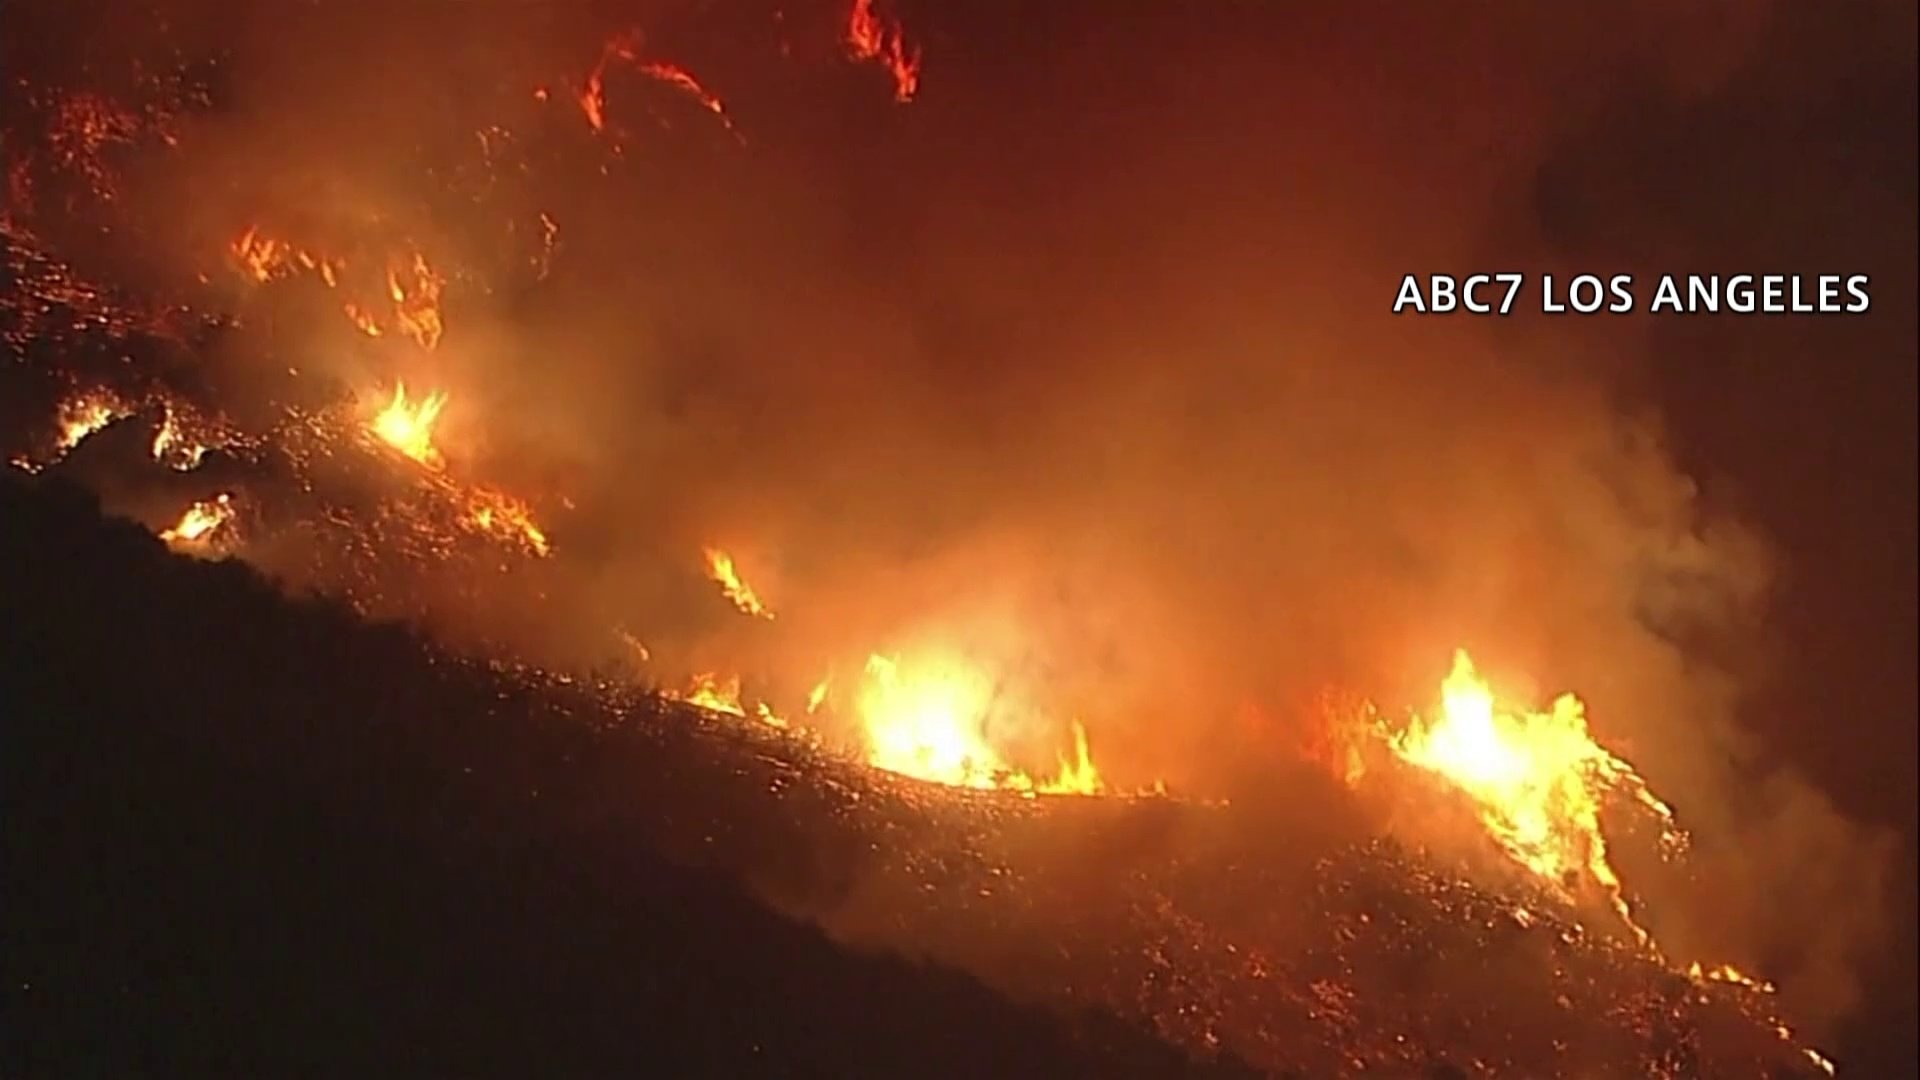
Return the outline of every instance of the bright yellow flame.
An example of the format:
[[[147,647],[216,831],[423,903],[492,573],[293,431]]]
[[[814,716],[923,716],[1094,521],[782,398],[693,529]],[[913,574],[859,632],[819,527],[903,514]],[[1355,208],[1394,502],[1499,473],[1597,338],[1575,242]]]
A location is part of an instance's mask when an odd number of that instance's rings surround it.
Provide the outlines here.
[[[730,676],[723,679],[711,673],[700,673],[691,678],[688,690],[682,693],[667,691],[663,696],[718,713],[743,718],[751,716],[770,726],[783,729],[788,727],[787,721],[763,702],[755,704],[751,711],[742,703],[741,682],[738,676]]]
[[[1415,716],[1399,731],[1378,720],[1373,730],[1400,759],[1440,776],[1473,799],[1482,826],[1513,860],[1563,889],[1583,875],[1600,886],[1623,923],[1654,958],[1667,962],[1658,946],[1634,918],[1599,823],[1602,811],[1613,799],[1630,798],[1662,825],[1661,842],[1668,855],[1683,850],[1687,840],[1670,807],[1653,793],[1632,767],[1595,741],[1587,728],[1583,704],[1573,695],[1562,695],[1545,714],[1499,702],[1464,651],[1458,651],[1443,687],[1441,713],[1431,721]],[[1694,983],[1731,985],[1759,994],[1774,994],[1775,986],[1726,963],[1709,967],[1695,961],[1684,972]],[[1775,1033],[1830,1076],[1834,1066],[1814,1048],[1798,1045],[1791,1029],[1776,1020]],[[1356,751],[1345,759],[1350,782],[1366,772]],[[1532,914],[1516,909],[1516,921],[1529,926]]]
[[[1758,979],[1748,975],[1733,965],[1725,963],[1706,969],[1696,960],[1689,967],[1687,975],[1696,982],[1716,982],[1739,986],[1764,994],[1776,993],[1776,986],[1769,981]]]
[[[830,690],[830,678],[824,678],[809,691],[806,706],[806,714],[811,715],[816,713],[825,702]]]
[[[1047,794],[1097,795],[1105,791],[1105,784],[1091,757],[1084,725],[1075,720],[1072,725],[1075,746],[1072,760],[1063,753],[1059,759],[1060,770],[1055,778],[1041,782],[1037,790]]]
[[[208,541],[232,519],[234,511],[230,494],[222,493],[212,499],[196,502],[189,506],[175,525],[161,533],[161,539],[170,543],[189,544]]]
[[[771,620],[775,617],[773,612],[761,601],[755,592],[738,573],[732,558],[726,551],[708,546],[703,552],[709,577],[719,585],[726,598],[742,613],[755,617]]]
[[[988,789],[998,786],[1011,771],[985,738],[984,723],[994,688],[980,672],[957,664],[923,665],[903,673],[896,660],[875,654],[870,656],[856,706],[864,726],[869,762],[878,768],[957,786]]]
[[[443,459],[433,442],[433,428],[448,400],[446,392],[433,392],[416,402],[410,402],[404,383],[396,383],[394,394],[388,405],[371,420],[370,429],[377,437],[397,451],[423,465],[437,470],[443,465]]]
[[[869,657],[855,703],[871,765],[904,775],[958,787],[1052,794],[1098,794],[1105,788],[1089,754],[1084,728],[1075,722],[1075,758],[1061,757],[1058,777],[1038,781],[1009,764],[991,742],[986,729],[996,690],[991,679],[979,668],[952,660],[922,659],[910,665],[876,654]]]
[[[1604,889],[1617,913],[1643,945],[1651,944],[1628,907],[1600,825],[1600,813],[1610,794],[1628,794],[1659,817],[1671,842],[1678,842],[1671,809],[1651,793],[1631,766],[1602,747],[1589,733],[1583,704],[1574,695],[1561,695],[1545,713],[1501,706],[1465,651],[1459,650],[1443,687],[1441,715],[1431,721],[1415,716],[1402,731],[1388,733],[1387,743],[1400,758],[1443,777],[1475,800],[1482,824],[1512,859],[1551,882],[1563,885],[1583,872]]]
[[[105,392],[80,395],[63,402],[59,409],[57,420],[58,425],[57,448],[62,454],[70,450],[87,437],[127,414],[126,407]]]
[[[162,423],[150,446],[150,453],[154,459],[177,471],[189,471],[198,467],[208,450],[207,446],[191,439],[183,432],[177,411],[169,406],[165,412]]]
[[[250,227],[232,244],[232,251],[244,270],[258,282],[266,282],[281,272],[287,253],[285,245],[274,239],[260,236],[257,227]]]
[[[740,702],[740,679],[736,676],[722,680],[710,673],[702,673],[694,676],[687,692],[679,696],[680,700],[716,712],[745,717],[746,713]]]

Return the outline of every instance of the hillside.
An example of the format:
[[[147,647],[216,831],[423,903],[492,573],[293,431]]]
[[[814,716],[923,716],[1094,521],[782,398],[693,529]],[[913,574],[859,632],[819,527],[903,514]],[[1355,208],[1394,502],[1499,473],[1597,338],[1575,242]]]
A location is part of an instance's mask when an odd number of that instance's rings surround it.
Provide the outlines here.
[[[136,525],[106,519],[74,488],[9,479],[1,485],[0,591],[10,607],[0,639],[9,799],[6,876],[7,1075],[268,1074],[1070,1075],[1100,1077],[1239,1074],[1227,1054],[1275,1075],[1814,1076],[1755,995],[1689,982],[1596,934],[1521,883],[1496,892],[1339,825],[1339,806],[1292,777],[1277,785],[1314,807],[1315,829],[1276,832],[1253,807],[1228,812],[1166,800],[1038,800],[970,795],[887,777],[768,730],[660,702],[635,690],[454,658],[399,626],[367,624],[333,602],[289,600],[249,568],[176,557]]]
[[[330,604],[286,602],[248,569],[176,559],[136,526],[101,520],[84,495],[0,485],[0,595],[7,598],[0,648],[6,770],[4,1075],[593,1075],[982,1076],[1008,1068],[1060,1076],[1224,1075],[1108,1018],[1074,1020],[1012,1004],[969,978],[938,967],[838,948],[816,929],[771,912],[719,874],[667,862],[592,810],[620,781],[595,767],[587,729],[493,699],[493,683],[397,629],[364,627]]]

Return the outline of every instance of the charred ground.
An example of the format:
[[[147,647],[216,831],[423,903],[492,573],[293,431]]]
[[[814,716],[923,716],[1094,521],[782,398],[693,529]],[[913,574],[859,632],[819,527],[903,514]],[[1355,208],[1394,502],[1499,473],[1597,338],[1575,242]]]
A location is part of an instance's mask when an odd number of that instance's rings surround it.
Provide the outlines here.
[[[1242,1050],[1270,1074],[1335,1075],[1363,1065],[1395,1075],[1515,1068],[1528,1075],[1799,1075],[1754,1000],[1697,986],[1585,932],[1536,898],[1476,889],[1421,859],[1377,843],[1247,834],[1210,809],[1167,802],[981,799],[877,775],[789,740],[659,703],[630,689],[452,658],[403,627],[367,624],[335,602],[290,600],[249,568],[183,558],[60,482],[7,480],[1,488],[7,618],[0,673],[7,714],[7,1073],[597,1073],[621,1069],[689,1075],[1235,1075],[1242,1067],[1196,1060]],[[738,881],[790,912],[820,912],[844,937],[919,948],[1046,1008],[1018,1005],[950,967],[853,951],[753,899]]]
[[[773,913],[716,873],[666,861],[620,827],[626,787],[652,787],[651,805],[676,773],[726,777],[726,749],[685,747],[625,776],[633,755],[594,752],[608,741],[526,685],[446,660],[406,630],[364,626],[332,603],[290,603],[248,569],[174,559],[138,527],[101,520],[87,498],[65,488],[30,493],[11,480],[4,485],[6,630],[0,670],[6,715],[7,1075],[601,1074],[618,1069],[674,1075],[988,1075],[1010,1065],[1051,1075],[1236,1075],[1236,1069],[1197,1066],[1159,1041],[1093,1014],[1071,1020],[1014,1004],[950,969],[841,949],[816,930]],[[754,841],[773,854],[797,846],[775,817]]]
[[[1750,1076],[1801,1063],[1774,1010],[1856,1076],[1910,1073],[1911,978],[1877,959],[1892,873],[1911,912],[1912,528],[1885,509],[1912,471],[1911,309],[1912,13],[1884,3],[1838,21],[1821,5],[1630,5],[1601,19],[1506,3],[1470,25],[1439,9],[1223,4],[1116,20],[1106,4],[492,5],[309,3],[237,19],[230,4],[134,1],[85,12],[58,2],[5,6],[0,237],[0,450],[12,471],[79,483],[108,514],[164,534],[230,496],[231,526],[176,550],[235,554],[254,570],[190,564],[48,490],[7,499],[8,765],[20,768],[7,932],[45,968],[18,979],[23,1052],[118,1032],[89,1071],[366,1071],[467,1071],[464,1050],[512,1073],[686,1068],[1002,1072],[1007,1045],[1034,1071],[1113,1072],[1049,1016],[1114,1013],[1201,1058],[1232,1051],[1281,1074]],[[1425,702],[1430,660],[1464,644],[1529,687],[1572,689],[1700,841],[1685,864],[1636,866],[1626,879],[1671,963],[1619,948],[1609,924],[1501,863],[1402,850],[1339,782],[1286,756],[1326,718],[1293,702],[1320,687]],[[994,662],[1087,719],[1107,779],[1231,797],[1231,807],[1165,800],[980,797],[877,774],[809,743],[648,697],[706,671],[759,680],[796,721],[802,690],[922,634],[990,637],[1017,626]],[[1732,270],[1780,261],[1874,274],[1875,316],[1852,323],[1466,328],[1386,319],[1383,300],[1407,269],[1472,266]],[[945,977],[877,967],[770,918],[728,883],[840,942],[925,955],[1047,1013],[945,1004]],[[1395,820],[1457,817],[1469,848],[1485,834],[1457,791],[1390,773]],[[699,572],[708,544],[734,551],[781,618],[748,618]],[[1775,608],[1794,626],[1788,692],[1749,710]],[[402,388],[455,405],[399,442],[379,432]],[[1695,956],[1780,980],[1779,999],[1681,971]],[[506,525],[517,507],[553,534],[552,554]],[[1775,569],[1739,504],[1788,549]],[[98,995],[45,996],[88,969]],[[685,1045],[644,1045],[664,1017]],[[1900,853],[1870,823],[1900,824]]]

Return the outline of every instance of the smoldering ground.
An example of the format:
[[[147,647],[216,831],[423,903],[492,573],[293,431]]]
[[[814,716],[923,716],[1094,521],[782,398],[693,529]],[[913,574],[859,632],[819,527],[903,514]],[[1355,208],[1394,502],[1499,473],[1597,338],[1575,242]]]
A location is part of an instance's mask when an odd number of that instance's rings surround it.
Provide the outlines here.
[[[1625,94],[1678,122],[1792,43],[1773,8],[1700,2],[1570,15],[1511,4],[1467,22],[1398,5],[1114,9],[1103,5],[901,5],[928,64],[918,101],[899,106],[879,73],[844,62],[831,8],[779,22],[760,8],[315,5],[237,20],[193,4],[121,13],[142,32],[100,40],[42,4],[45,49],[26,68],[72,87],[140,63],[216,62],[210,106],[182,119],[176,147],[123,158],[110,214],[134,244],[93,244],[88,259],[182,277],[206,271],[239,229],[265,222],[332,246],[414,243],[451,268],[445,341],[429,356],[375,350],[313,313],[268,318],[261,299],[232,299],[247,326],[214,356],[223,387],[259,386],[261,353],[357,387],[396,376],[450,391],[446,446],[483,474],[554,488],[574,505],[552,525],[558,555],[534,577],[544,598],[495,634],[554,661],[601,655],[616,625],[647,641],[661,670],[729,667],[788,695],[875,652],[932,647],[971,655],[1052,723],[1079,715],[1113,779],[1236,793],[1261,783],[1310,716],[1291,707],[1325,685],[1356,688],[1389,705],[1423,704],[1461,644],[1514,696],[1581,692],[1602,738],[1638,764],[1699,834],[1695,881],[1648,870],[1650,918],[1671,949],[1763,963],[1802,1011],[1828,1016],[1849,1006],[1853,973],[1881,934],[1889,849],[1783,764],[1757,764],[1741,714],[1778,558],[1765,539],[1704,498],[1664,446],[1660,417],[1629,393],[1648,347],[1642,323],[1399,319],[1386,314],[1403,273],[1560,267],[1567,223],[1604,232],[1606,204],[1586,210],[1582,174],[1549,170]],[[639,27],[648,55],[683,66],[723,99],[733,128],[626,64],[608,69],[605,131],[588,130],[574,101],[609,35]],[[778,618],[742,618],[700,578],[701,546],[732,550]],[[532,271],[525,256],[543,213],[557,226],[551,265]],[[1809,60],[1792,77],[1817,86],[1843,73]],[[1780,168],[1783,147],[1760,144],[1754,169]]]

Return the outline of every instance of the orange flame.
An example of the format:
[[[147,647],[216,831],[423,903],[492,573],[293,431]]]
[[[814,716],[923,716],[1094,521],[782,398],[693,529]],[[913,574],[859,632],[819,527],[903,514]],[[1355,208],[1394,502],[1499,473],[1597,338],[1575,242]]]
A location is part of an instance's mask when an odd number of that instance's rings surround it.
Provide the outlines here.
[[[614,35],[603,47],[600,57],[589,74],[578,101],[590,126],[596,133],[605,129],[605,115],[604,79],[607,68],[612,61],[617,59],[632,63],[637,61],[641,37],[637,29]]]
[[[409,402],[404,382],[397,382],[392,399],[370,422],[368,429],[382,441],[400,453],[426,467],[437,470],[443,466],[444,460],[433,442],[433,429],[449,398],[445,392],[437,391],[416,402]]]
[[[1091,758],[1086,730],[1077,719],[1071,725],[1074,741],[1074,756],[1070,759],[1063,752],[1058,759],[1059,771],[1055,777],[1041,782],[1038,789],[1041,793],[1091,795],[1099,794],[1105,791],[1105,783]]]
[[[468,497],[469,504],[465,520],[470,527],[493,536],[522,544],[535,555],[543,558],[551,554],[551,545],[545,533],[534,520],[531,509],[522,501],[494,489],[483,487],[473,490]]]
[[[446,281],[418,251],[389,259],[380,300],[393,304],[392,326],[425,350],[433,350],[445,331],[439,303]],[[340,289],[349,267],[346,259],[323,255],[262,233],[258,226],[251,226],[229,245],[239,270],[256,283],[263,284],[307,272],[316,276],[330,289]],[[368,337],[381,338],[388,329],[366,302],[366,294],[344,302],[342,311],[355,328]],[[354,296],[352,288],[341,290]]]
[[[708,111],[718,117],[724,126],[732,131],[732,124],[723,102],[705,87],[685,68],[669,62],[650,62],[640,66],[639,70],[647,76],[675,88],[692,98]]]
[[[750,616],[771,620],[775,617],[773,612],[763,603],[749,584],[740,576],[730,555],[722,549],[708,547],[703,550],[709,577],[721,586],[722,593],[739,611]]]
[[[71,450],[87,437],[130,413],[125,405],[111,395],[104,392],[93,392],[72,397],[61,404],[58,411],[56,445],[61,454]]]
[[[755,704],[751,712],[742,703],[740,679],[735,675],[722,679],[711,673],[700,673],[691,678],[688,690],[682,693],[665,692],[663,696],[702,708],[712,712],[743,718],[751,716],[770,726],[783,729],[788,728],[788,722],[763,702]]]
[[[383,336],[383,330],[376,319],[362,308],[350,302],[344,305],[343,309],[350,322],[361,332],[369,337],[377,338]]]
[[[318,255],[282,240],[263,235],[257,226],[251,226],[229,246],[242,270],[259,283],[264,283],[305,270],[317,273],[329,287],[336,287],[338,275],[346,267],[343,260]]]
[[[171,544],[188,545],[210,542],[227,527],[234,513],[230,494],[222,493],[212,499],[195,502],[187,508],[177,523],[160,534],[161,539]]]
[[[395,306],[395,318],[400,330],[424,349],[431,351],[437,344],[443,332],[439,301],[445,280],[430,267],[422,255],[415,253],[409,262],[401,267],[389,269],[388,280],[390,294]],[[404,272],[410,275],[411,280],[403,286],[400,275]]]
[[[847,21],[845,39],[850,55],[859,62],[876,61],[889,73],[895,85],[895,99],[902,103],[911,101],[918,90],[921,60],[920,48],[907,44],[903,27],[897,19],[885,18],[875,10],[874,0],[854,0]]]
[[[1572,695],[1561,695],[1545,714],[1501,705],[1464,650],[1459,650],[1443,687],[1441,713],[1430,721],[1415,715],[1403,730],[1386,733],[1388,746],[1404,761],[1441,776],[1475,800],[1483,826],[1513,860],[1556,885],[1584,873],[1604,889],[1615,911],[1643,946],[1651,942],[1634,918],[1610,858],[1599,815],[1609,796],[1619,793],[1633,798],[1660,819],[1670,843],[1680,843],[1671,808],[1651,793],[1632,767],[1597,743],[1588,731],[1583,703]]]
[[[182,432],[178,411],[169,406],[165,412],[162,424],[151,443],[150,452],[154,460],[164,463],[177,471],[190,471],[198,466],[209,447],[191,440]]]
[[[1400,760],[1438,776],[1472,799],[1482,826],[1512,860],[1560,889],[1583,875],[1601,887],[1615,912],[1643,949],[1665,964],[1663,952],[1634,918],[1619,875],[1610,860],[1600,814],[1611,801],[1625,798],[1660,822],[1663,849],[1668,855],[1682,850],[1688,841],[1671,808],[1651,791],[1633,767],[1594,740],[1587,727],[1583,703],[1571,694],[1560,696],[1545,713],[1500,702],[1462,649],[1443,683],[1441,710],[1430,720],[1416,715],[1397,730],[1376,716],[1370,729]],[[1725,984],[1760,994],[1773,994],[1775,986],[1726,963],[1707,967],[1696,961],[1684,973],[1697,984]],[[1798,1044],[1790,1027],[1776,1021],[1775,1034],[1830,1076],[1834,1065],[1815,1049]],[[1363,756],[1351,745],[1343,763],[1349,782],[1357,782],[1367,770]]]
[[[641,75],[664,84],[689,97],[720,120],[723,127],[737,135],[723,101],[708,89],[688,70],[674,62],[657,60],[641,61],[643,37],[638,30],[628,30],[609,39],[584,83],[578,102],[589,125],[596,133],[605,131],[607,124],[605,81],[608,68],[616,60],[632,65]]]
[[[1688,976],[1696,982],[1714,982],[1739,986],[1763,994],[1773,994],[1778,990],[1772,982],[1751,977],[1732,964],[1720,964],[1706,969],[1696,961],[1689,965]]]
[[[869,765],[899,774],[953,786],[985,790],[999,789],[1027,794],[1099,794],[1105,787],[1088,751],[1084,729],[1075,723],[1076,757],[1071,762],[1062,756],[1059,776],[1039,781],[1010,765],[990,741],[986,728],[996,691],[991,680],[982,670],[952,660],[923,660],[904,667],[895,659],[875,654],[869,657],[855,704],[863,729]]]

